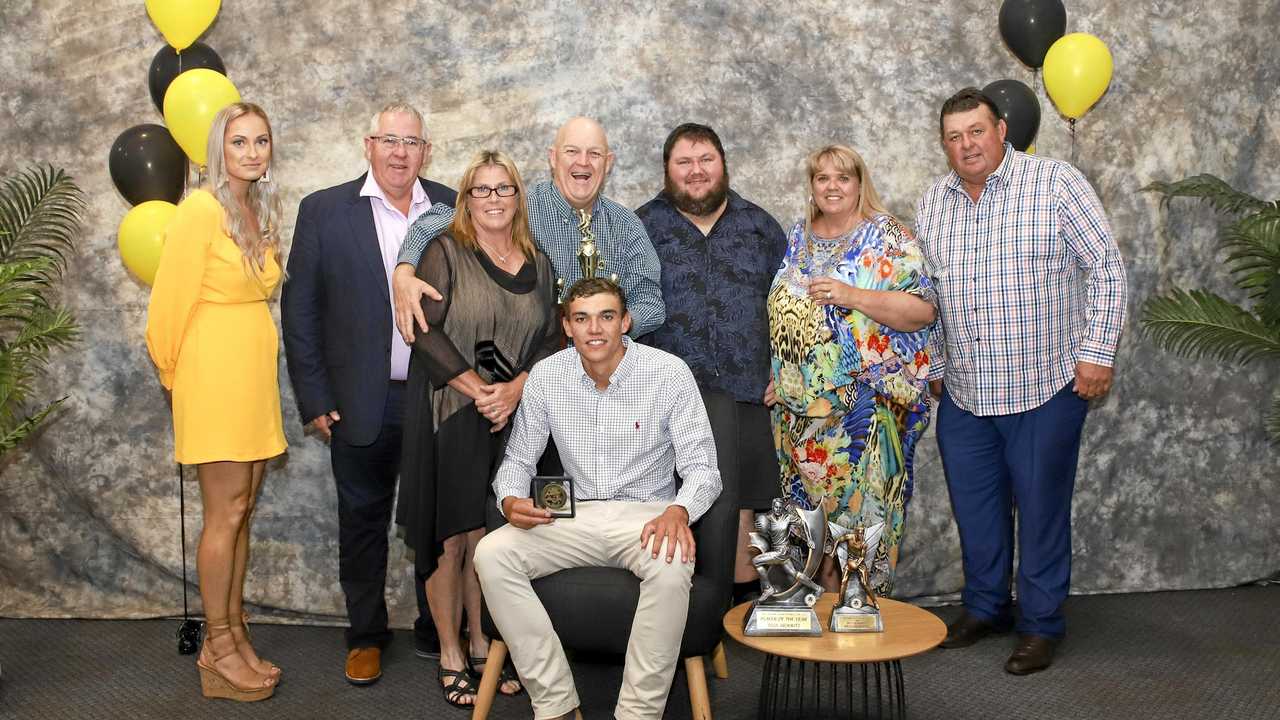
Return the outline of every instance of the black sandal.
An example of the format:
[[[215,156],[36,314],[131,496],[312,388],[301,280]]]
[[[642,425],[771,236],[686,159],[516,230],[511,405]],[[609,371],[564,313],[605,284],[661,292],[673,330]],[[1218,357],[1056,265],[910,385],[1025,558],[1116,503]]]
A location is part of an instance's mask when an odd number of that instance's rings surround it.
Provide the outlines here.
[[[524,691],[523,683],[510,667],[505,663],[499,675],[498,692],[505,696],[512,697],[521,695]],[[488,658],[484,657],[468,656],[468,666],[470,671],[478,681],[482,677]],[[515,682],[519,687],[516,691],[509,693],[502,691],[502,686],[510,682]]]
[[[441,686],[445,700],[453,706],[463,708],[470,708],[474,706],[474,700],[469,703],[460,702],[461,699],[470,696],[474,698],[477,694],[477,688],[467,670],[450,670],[439,666],[438,671],[438,680]]]

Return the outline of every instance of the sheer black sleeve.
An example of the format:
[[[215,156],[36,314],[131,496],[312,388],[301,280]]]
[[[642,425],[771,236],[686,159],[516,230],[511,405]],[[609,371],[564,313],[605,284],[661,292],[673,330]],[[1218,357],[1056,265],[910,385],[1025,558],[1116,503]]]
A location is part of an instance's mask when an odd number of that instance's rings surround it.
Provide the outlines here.
[[[416,270],[416,276],[436,289],[444,299],[437,302],[423,295],[421,304],[430,328],[428,332],[416,332],[413,350],[425,364],[432,386],[442,388],[451,380],[471,368],[443,329],[450,307],[453,273],[444,245],[452,240],[442,238],[430,244],[420,260]]]
[[[542,340],[534,347],[529,361],[523,370],[527,372],[538,362],[560,350],[564,345],[554,273],[549,259],[539,252],[537,256],[538,285],[535,291],[545,297],[548,310],[544,320],[544,332]]]

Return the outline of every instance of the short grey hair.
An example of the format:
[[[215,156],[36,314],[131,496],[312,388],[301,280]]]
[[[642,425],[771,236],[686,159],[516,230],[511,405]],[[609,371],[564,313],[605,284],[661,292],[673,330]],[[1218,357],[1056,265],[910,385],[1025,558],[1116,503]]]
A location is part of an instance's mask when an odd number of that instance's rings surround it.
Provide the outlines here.
[[[369,128],[368,135],[377,135],[380,118],[386,114],[407,114],[416,120],[420,126],[423,139],[430,140],[426,124],[422,114],[413,106],[407,103],[399,101],[394,101],[386,105],[372,116]]]

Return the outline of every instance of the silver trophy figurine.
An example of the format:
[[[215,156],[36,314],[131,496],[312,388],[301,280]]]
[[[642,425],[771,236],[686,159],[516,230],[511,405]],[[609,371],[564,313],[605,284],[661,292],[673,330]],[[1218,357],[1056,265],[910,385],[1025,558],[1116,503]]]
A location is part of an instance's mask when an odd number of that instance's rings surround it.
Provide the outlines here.
[[[824,589],[813,579],[821,565],[827,530],[826,514],[820,507],[813,510],[803,510],[791,501],[776,497],[769,512],[757,514],[755,523],[756,531],[750,534],[750,550],[756,553],[751,561],[761,580],[761,593],[747,617],[744,633],[749,636],[800,635],[816,636],[821,634],[821,627],[813,607]]]
[[[828,628],[834,632],[882,632],[884,628],[877,598],[873,589],[877,584],[877,568],[873,566],[878,547],[884,528],[884,522],[879,522],[866,529],[860,523],[851,529],[830,522],[828,553],[832,555],[841,571],[841,582]]]

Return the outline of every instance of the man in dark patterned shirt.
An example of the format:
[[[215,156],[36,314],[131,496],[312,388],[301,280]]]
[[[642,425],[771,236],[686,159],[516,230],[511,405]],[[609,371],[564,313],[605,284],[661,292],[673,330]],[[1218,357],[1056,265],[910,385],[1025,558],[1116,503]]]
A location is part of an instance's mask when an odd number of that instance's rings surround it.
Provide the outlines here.
[[[643,341],[681,357],[690,367],[703,393],[726,393],[736,401],[738,432],[729,434],[739,447],[719,449],[721,476],[735,472],[739,478],[741,518],[738,557],[734,570],[739,594],[753,588],[756,576],[746,552],[746,538],[752,526],[752,510],[768,508],[771,499],[780,494],[777,464],[768,410],[762,403],[771,368],[766,297],[785,250],[786,238],[781,226],[765,211],[729,189],[729,177],[721,139],[711,127],[690,123],[675,128],[664,143],[665,187],[656,197],[637,210],[662,264],[661,285],[667,321]]]

